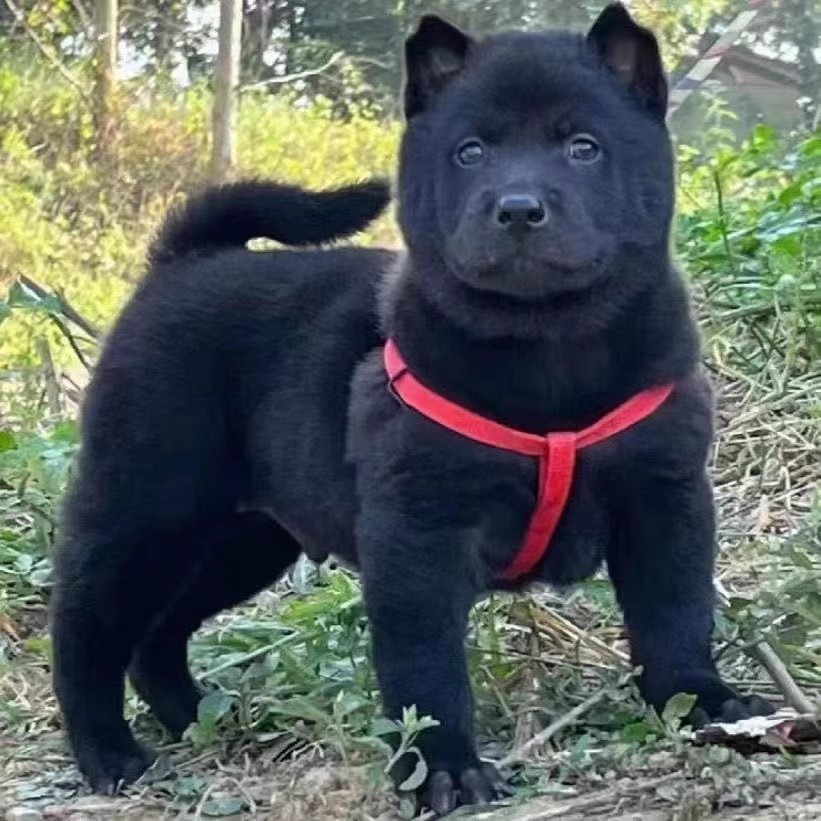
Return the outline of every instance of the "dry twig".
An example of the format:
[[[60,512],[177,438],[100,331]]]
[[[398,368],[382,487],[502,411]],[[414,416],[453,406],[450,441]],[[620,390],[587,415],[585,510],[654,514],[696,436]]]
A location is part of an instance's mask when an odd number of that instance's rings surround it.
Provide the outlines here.
[[[558,718],[528,741],[512,751],[499,762],[499,766],[506,767],[524,761],[533,749],[546,743],[560,730],[576,721],[583,714],[602,700],[608,692],[605,688],[592,695],[563,715]]]
[[[66,68],[57,56],[53,54],[32,28],[28,24],[24,12],[11,0],[4,0],[5,4],[18,24],[22,27],[26,34],[41,54],[76,91],[87,107],[92,108],[92,102],[80,83]]]

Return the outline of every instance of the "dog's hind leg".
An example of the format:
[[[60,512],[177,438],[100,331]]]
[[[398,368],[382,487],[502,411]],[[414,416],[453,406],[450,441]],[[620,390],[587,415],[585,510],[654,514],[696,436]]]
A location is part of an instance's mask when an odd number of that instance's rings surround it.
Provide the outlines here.
[[[123,716],[124,674],[131,660],[142,690],[163,721],[179,732],[186,715],[181,710],[195,711],[198,694],[185,664],[185,639],[203,618],[251,595],[283,571],[298,556],[299,548],[273,521],[260,514],[227,514],[189,528],[139,533],[119,541],[90,540],[72,543],[79,535],[72,536],[60,547],[53,607],[54,667],[55,689],[63,711],[70,743],[80,768],[96,791],[110,793],[139,777],[154,757],[135,740]]]
[[[97,792],[109,793],[140,776],[153,756],[136,742],[123,717],[124,673],[135,646],[181,584],[188,568],[194,560],[195,539],[201,528],[137,528],[103,533],[87,524],[64,533],[56,555],[56,581],[53,600],[54,687],[64,715],[69,741],[79,766]]]
[[[205,619],[249,598],[278,579],[299,556],[300,546],[290,534],[264,513],[244,512],[237,514],[222,527],[204,537],[209,541],[209,549],[185,579],[178,593],[136,648],[129,670],[129,676],[135,688],[161,722],[175,737],[179,737],[196,717],[197,705],[203,691],[190,674],[187,661],[187,640]]]

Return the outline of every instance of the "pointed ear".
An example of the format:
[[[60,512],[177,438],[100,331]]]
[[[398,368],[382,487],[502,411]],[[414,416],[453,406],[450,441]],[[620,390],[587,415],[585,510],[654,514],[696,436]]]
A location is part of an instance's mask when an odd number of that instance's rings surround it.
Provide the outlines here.
[[[404,95],[405,117],[410,118],[426,109],[437,94],[462,70],[475,43],[471,36],[436,15],[425,15],[421,19],[416,30],[407,40],[405,46],[406,80]]]
[[[605,8],[588,33],[587,41],[603,62],[615,73],[622,78],[634,94],[639,97],[648,109],[663,119],[667,106],[667,83],[656,39],[650,30],[636,24],[625,7],[620,3],[612,3]]]

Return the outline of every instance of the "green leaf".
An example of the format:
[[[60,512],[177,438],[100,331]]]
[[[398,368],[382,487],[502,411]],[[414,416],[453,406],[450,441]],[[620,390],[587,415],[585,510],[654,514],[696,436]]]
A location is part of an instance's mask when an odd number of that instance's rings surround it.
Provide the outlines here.
[[[814,566],[808,554],[794,546],[787,552],[794,565],[803,569],[810,571],[814,571]]]
[[[34,557],[26,553],[18,555],[18,556],[14,564],[17,571],[22,574],[26,574],[31,571],[34,564]]]
[[[61,307],[59,299],[53,295],[48,295],[40,297],[25,288],[19,281],[15,281],[9,289],[7,301],[8,306],[21,308],[27,310],[39,311],[57,313],[61,313]]]
[[[0,429],[0,453],[17,449],[17,439],[11,431],[7,429]]]
[[[269,712],[320,724],[327,724],[330,718],[329,713],[324,710],[308,698],[303,696],[297,696],[285,701],[273,701],[269,706]]]
[[[217,798],[206,801],[202,808],[202,815],[209,817],[225,817],[235,815],[242,812],[247,808],[247,804],[243,799],[235,797],[226,797],[224,798]]]
[[[233,697],[221,692],[213,692],[208,694],[199,702],[197,710],[197,717],[198,723],[213,726],[223,717],[229,712],[234,701]]]
[[[821,136],[813,136],[804,142],[801,147],[801,153],[806,157],[811,159],[817,157],[821,157]]]
[[[667,725],[677,727],[680,723],[692,710],[697,700],[697,696],[686,693],[677,693],[669,699],[665,706],[661,717],[663,722]]]
[[[35,587],[44,587],[48,586],[52,579],[52,571],[50,566],[46,565],[41,565],[32,571],[28,576],[28,580],[31,585]]]
[[[800,240],[794,235],[788,235],[780,237],[773,242],[771,247],[774,252],[793,259],[797,258],[801,255],[802,247]]]
[[[786,206],[790,205],[803,196],[803,186],[800,180],[784,188],[779,194],[777,199],[782,204]]]
[[[770,150],[776,145],[776,131],[770,124],[758,123],[753,131],[752,140],[753,144],[756,149],[764,151]]]
[[[418,748],[412,747],[407,751],[413,753],[417,756],[417,761],[413,772],[397,787],[401,791],[414,791],[423,785],[428,773],[428,767]]]
[[[384,717],[378,717],[372,722],[371,729],[371,735],[379,737],[384,735],[397,734],[401,732],[401,727],[395,722]]]
[[[658,731],[645,722],[639,721],[627,725],[622,728],[621,733],[622,740],[627,743],[643,744],[656,735]]]
[[[402,819],[409,821],[417,816],[416,806],[416,802],[415,798],[406,796],[399,799],[399,813]]]
[[[51,434],[52,439],[59,442],[71,444],[77,444],[79,440],[79,435],[76,422],[65,420],[58,423],[54,428]]]
[[[203,792],[208,784],[207,779],[197,776],[182,776],[171,782],[171,792],[178,798],[185,800],[196,800]]]

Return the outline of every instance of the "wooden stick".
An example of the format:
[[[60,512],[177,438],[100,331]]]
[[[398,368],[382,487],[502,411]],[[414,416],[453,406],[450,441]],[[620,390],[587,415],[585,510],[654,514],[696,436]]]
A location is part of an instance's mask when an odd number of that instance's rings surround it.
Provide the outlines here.
[[[91,372],[91,367],[86,357],[80,348],[74,336],[69,329],[61,319],[52,313],[50,317],[63,335],[67,340],[73,351],[87,371]]]
[[[92,103],[79,81],[70,73],[59,59],[45,45],[27,23],[24,12],[11,0],[4,0],[5,4],[16,21],[23,29],[35,46],[45,58],[58,72],[77,92],[85,104],[91,109]]]
[[[72,306],[62,292],[51,292],[26,275],[19,275],[19,282],[41,299],[53,296],[58,300],[61,312],[66,318],[81,329],[96,341],[101,340],[103,334],[91,321],[87,319]]]
[[[533,748],[544,744],[560,730],[572,723],[591,708],[602,700],[607,693],[608,689],[603,689],[589,697],[553,722],[526,742],[512,751],[499,762],[499,767],[506,767],[526,760],[528,754]]]
[[[35,345],[43,367],[43,375],[45,383],[47,402],[51,416],[55,417],[59,417],[62,411],[60,397],[60,389],[55,367],[50,348],[47,340],[41,337],[36,340]]]
[[[814,714],[815,708],[813,704],[803,692],[794,679],[786,666],[768,642],[761,640],[754,644],[751,651],[751,655],[758,660],[767,671],[782,694],[790,705],[798,712],[804,714]],[[718,598],[724,607],[729,607],[729,594],[720,581],[716,578],[714,585]]]
[[[241,92],[271,85],[278,85],[285,84],[321,74],[329,69],[345,56],[344,52],[336,52],[329,58],[327,62],[313,69],[308,69],[293,73],[269,78],[256,82],[240,86],[239,91]]]
[[[767,671],[786,700],[798,713],[811,715],[815,713],[815,706],[803,692],[794,679],[783,662],[767,642],[761,641],[753,646],[752,653]]]

